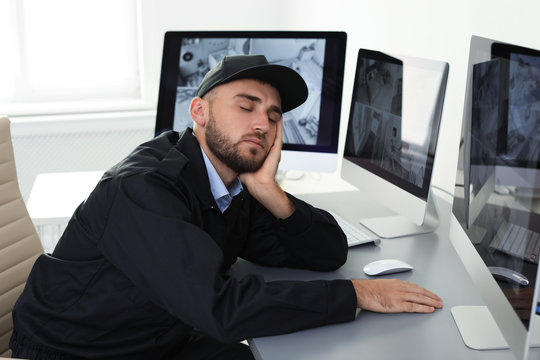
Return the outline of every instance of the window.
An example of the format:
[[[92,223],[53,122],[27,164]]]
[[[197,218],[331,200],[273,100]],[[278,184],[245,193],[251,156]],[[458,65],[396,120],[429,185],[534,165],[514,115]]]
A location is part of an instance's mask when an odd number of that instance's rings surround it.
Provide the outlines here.
[[[12,115],[41,114],[131,109],[143,107],[139,45],[138,0],[2,0],[0,4],[0,80],[0,111]]]

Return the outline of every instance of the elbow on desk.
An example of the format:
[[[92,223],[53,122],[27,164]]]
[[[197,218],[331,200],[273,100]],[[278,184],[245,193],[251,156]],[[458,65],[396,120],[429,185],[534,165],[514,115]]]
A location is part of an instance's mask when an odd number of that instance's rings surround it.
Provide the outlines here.
[[[328,246],[321,247],[316,250],[312,249],[305,249],[302,255],[304,259],[303,265],[299,267],[317,271],[335,271],[344,265],[347,260],[348,250],[345,239],[345,244],[339,246],[334,243]]]
[[[346,238],[344,234],[343,237],[338,239],[330,246],[324,251],[325,257],[327,261],[325,271],[333,271],[338,269],[346,263],[348,254],[348,246]]]
[[[214,339],[222,343],[230,344],[239,342],[244,340],[246,339],[239,336],[235,336],[235,335],[232,331],[228,331],[222,328],[220,329],[213,329],[216,331],[211,331],[207,334]]]
[[[342,267],[345,263],[347,259],[347,252],[346,250],[338,254],[337,254],[333,257],[330,260],[323,269],[320,270],[324,271],[334,271]]]
[[[237,319],[229,318],[226,316],[218,315],[219,311],[220,310],[214,309],[215,312],[209,316],[210,321],[206,323],[206,326],[200,326],[199,330],[214,339],[222,343],[231,344],[240,342],[244,340],[248,337],[246,330]]]
[[[340,228],[339,231],[330,231],[326,233],[325,240],[320,242],[317,252],[321,268],[316,270],[323,271],[333,271],[338,269],[346,263],[349,249],[346,235]]]

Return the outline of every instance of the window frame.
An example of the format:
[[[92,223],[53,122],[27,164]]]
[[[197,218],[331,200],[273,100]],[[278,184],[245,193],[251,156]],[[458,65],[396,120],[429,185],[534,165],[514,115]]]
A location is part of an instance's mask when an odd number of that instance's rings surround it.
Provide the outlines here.
[[[8,115],[16,122],[17,118],[42,116],[46,117],[57,114],[63,115],[68,114],[81,114],[115,112],[147,111],[155,109],[156,105],[149,97],[151,93],[148,88],[148,80],[145,74],[144,67],[141,0],[131,0],[135,17],[134,21],[135,31],[133,38],[136,55],[136,66],[138,87],[138,94],[132,97],[120,96],[100,97],[75,100],[64,100],[60,98],[53,100],[31,100],[34,95],[27,93],[23,85],[22,90],[14,90],[10,99],[0,99],[0,112]],[[20,54],[16,57],[23,65],[16,67],[17,71],[24,72],[24,65],[25,59],[20,47],[21,35],[21,25],[23,13],[22,9],[24,0],[9,0],[9,16],[13,19],[11,25],[14,30],[14,48]],[[19,81],[16,74],[13,81]],[[22,100],[13,101],[18,98]]]

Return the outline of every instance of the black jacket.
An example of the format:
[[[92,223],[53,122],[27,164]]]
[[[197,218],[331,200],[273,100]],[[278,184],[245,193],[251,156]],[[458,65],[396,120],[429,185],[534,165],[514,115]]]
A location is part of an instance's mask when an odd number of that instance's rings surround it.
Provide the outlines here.
[[[13,311],[14,326],[17,333],[57,351],[87,358],[156,358],[182,343],[194,327],[223,342],[239,341],[246,338],[280,334],[322,325],[352,320],[355,314],[356,296],[349,280],[300,282],[296,281],[265,282],[261,276],[249,275],[239,279],[229,276],[228,270],[238,256],[258,264],[328,271],[339,267],[346,261],[347,249],[345,236],[330,215],[290,196],[297,210],[286,220],[277,220],[245,190],[223,215],[219,210],[212,196],[206,170],[198,142],[189,129],[184,133],[168,132],[138,147],[127,158],[107,172],[88,198],[75,212],[52,255],[44,254],[37,259],[26,286]]]

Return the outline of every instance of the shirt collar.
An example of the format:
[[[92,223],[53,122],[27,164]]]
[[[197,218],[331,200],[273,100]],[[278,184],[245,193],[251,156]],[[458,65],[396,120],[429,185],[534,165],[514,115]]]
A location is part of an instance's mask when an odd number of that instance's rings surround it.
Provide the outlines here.
[[[214,198],[218,207],[222,213],[228,208],[231,202],[233,197],[239,194],[243,190],[242,185],[239,178],[237,176],[227,189],[225,185],[214,167],[201,147],[201,150],[206,167],[208,175],[210,186],[211,191]]]

